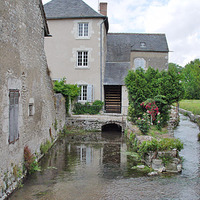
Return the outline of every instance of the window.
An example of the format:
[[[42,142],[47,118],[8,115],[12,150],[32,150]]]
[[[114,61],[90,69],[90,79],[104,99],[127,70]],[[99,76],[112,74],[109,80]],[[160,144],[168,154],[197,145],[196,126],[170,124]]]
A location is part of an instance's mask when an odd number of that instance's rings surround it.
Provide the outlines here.
[[[87,67],[88,65],[88,52],[86,51],[78,51],[77,54],[77,66],[80,67]]]
[[[11,89],[9,91],[9,138],[8,140],[9,144],[14,143],[19,137],[18,123],[19,109],[19,90]]]
[[[89,28],[88,30],[88,23],[78,23],[78,36],[81,37],[87,37],[89,35],[88,32]]]
[[[79,101],[87,101],[87,85],[82,85],[81,87],[80,85],[81,89],[80,94],[78,98]]]
[[[78,98],[78,101],[83,101],[92,102],[93,100],[93,86],[91,85],[79,85],[79,86],[81,89],[80,94]]]
[[[140,45],[141,48],[146,48],[146,43],[145,42],[141,42]]]

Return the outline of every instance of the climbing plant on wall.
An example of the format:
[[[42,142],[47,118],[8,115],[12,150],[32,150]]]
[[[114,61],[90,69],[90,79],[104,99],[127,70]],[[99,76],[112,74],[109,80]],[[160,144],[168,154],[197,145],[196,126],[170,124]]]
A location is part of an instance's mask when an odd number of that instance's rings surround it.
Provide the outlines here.
[[[66,82],[66,78],[64,78],[60,81],[57,81],[57,79],[54,83],[54,87],[53,88],[56,93],[60,93],[65,97],[66,101],[66,112],[70,111],[69,110],[69,106],[70,100],[73,101],[80,93],[80,89],[77,85],[69,84],[64,83]]]

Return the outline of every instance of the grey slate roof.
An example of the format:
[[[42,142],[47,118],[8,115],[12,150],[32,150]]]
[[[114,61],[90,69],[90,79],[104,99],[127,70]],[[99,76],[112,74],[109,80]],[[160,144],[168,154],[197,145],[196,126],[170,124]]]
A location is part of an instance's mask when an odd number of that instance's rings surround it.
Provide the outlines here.
[[[130,68],[130,59],[131,51],[152,52],[169,52],[167,42],[165,35],[166,34],[148,34],[116,33],[111,33],[107,34],[107,55],[105,71],[104,76],[104,85],[125,85],[124,80]],[[141,43],[145,43],[145,47],[141,47]]]
[[[169,51],[165,34],[147,34],[117,33],[109,33],[107,36],[107,62],[130,62],[130,55],[131,51],[160,52],[169,52]],[[141,47],[141,43],[145,43],[147,47]]]
[[[74,18],[78,18],[93,17],[102,18],[107,17],[100,14],[94,10],[89,6],[82,0],[53,0],[48,3],[44,5],[44,7],[47,19],[59,19]]]
[[[106,63],[104,78],[104,85],[124,85],[124,78],[125,78],[127,74],[129,69],[130,69],[130,62],[125,62],[127,63]]]

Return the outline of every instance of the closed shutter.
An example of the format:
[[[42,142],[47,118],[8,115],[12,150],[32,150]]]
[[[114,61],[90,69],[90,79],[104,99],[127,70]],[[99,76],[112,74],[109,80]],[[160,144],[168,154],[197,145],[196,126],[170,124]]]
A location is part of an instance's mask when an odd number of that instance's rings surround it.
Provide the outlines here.
[[[88,85],[87,88],[87,101],[89,102],[93,102],[93,85]]]
[[[14,143],[19,137],[18,124],[19,108],[19,90],[10,90],[9,93],[9,143]]]

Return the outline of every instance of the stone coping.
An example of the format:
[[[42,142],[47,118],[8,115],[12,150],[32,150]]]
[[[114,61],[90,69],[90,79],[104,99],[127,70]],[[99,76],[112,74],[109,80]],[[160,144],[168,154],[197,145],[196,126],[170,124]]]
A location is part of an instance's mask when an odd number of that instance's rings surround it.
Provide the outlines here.
[[[190,118],[191,121],[197,123],[200,128],[200,115],[195,115],[190,111],[185,110],[181,108],[179,108],[179,113],[186,115]]]

